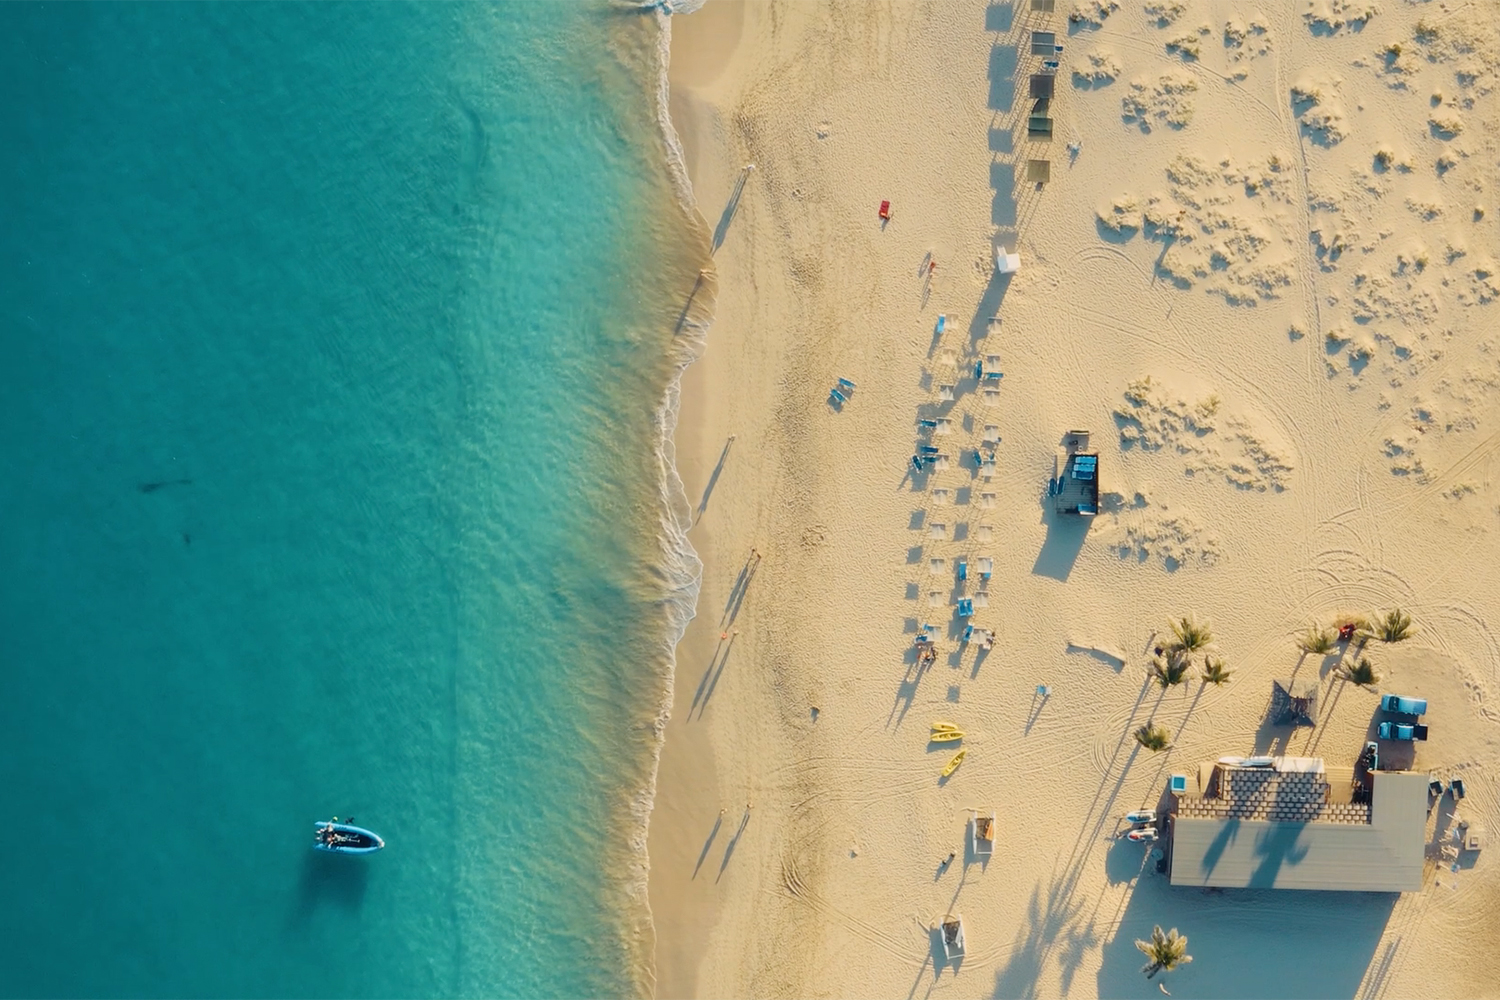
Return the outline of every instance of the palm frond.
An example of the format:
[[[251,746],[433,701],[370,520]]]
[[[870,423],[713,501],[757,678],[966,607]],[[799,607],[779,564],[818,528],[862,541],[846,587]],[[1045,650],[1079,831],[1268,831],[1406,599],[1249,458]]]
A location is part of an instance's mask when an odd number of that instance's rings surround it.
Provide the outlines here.
[[[1173,648],[1167,652],[1166,657],[1157,657],[1153,659],[1152,666],[1154,676],[1157,682],[1164,690],[1171,687],[1185,682],[1191,660],[1187,652],[1179,648]]]
[[[1298,640],[1299,647],[1305,652],[1311,654],[1327,654],[1335,648],[1336,632],[1313,625]]]
[[[1151,960],[1142,969],[1149,980],[1159,971],[1171,971],[1177,967],[1192,962],[1192,956],[1186,954],[1187,938],[1178,934],[1176,927],[1164,933],[1158,924],[1153,929],[1150,940],[1135,940],[1135,946]]]
[[[1163,727],[1148,724],[1140,727],[1134,731],[1133,738],[1143,747],[1154,752],[1158,752],[1170,746],[1171,733]]]
[[[1226,683],[1230,678],[1232,673],[1225,665],[1221,658],[1206,655],[1201,676],[1203,681],[1217,686]]]
[[[1398,608],[1391,611],[1378,620],[1378,634],[1382,641],[1389,643],[1400,642],[1410,637],[1412,622],[1411,616]]]
[[[1361,658],[1354,665],[1346,667],[1344,671],[1344,677],[1350,682],[1363,686],[1372,686],[1379,682],[1379,676],[1374,667],[1367,658]]]
[[[1210,628],[1205,624],[1200,623],[1190,616],[1186,616],[1171,623],[1172,630],[1177,640],[1178,647],[1190,653],[1201,649],[1214,641]]]

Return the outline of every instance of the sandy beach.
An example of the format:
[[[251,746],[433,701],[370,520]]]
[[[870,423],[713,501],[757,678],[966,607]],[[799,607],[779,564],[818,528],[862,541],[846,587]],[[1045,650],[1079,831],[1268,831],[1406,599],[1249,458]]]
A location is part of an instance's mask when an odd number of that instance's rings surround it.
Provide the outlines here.
[[[658,996],[1158,996],[1134,943],[1158,924],[1187,934],[1194,960],[1163,977],[1179,997],[1492,997],[1500,968],[1492,946],[1500,920],[1500,714],[1500,204],[1500,8],[1493,3],[1058,2],[1056,12],[977,2],[868,4],[710,0],[701,11],[671,18],[671,107],[700,211],[714,236],[717,301],[704,355],[685,372],[676,448],[704,570],[697,614],[681,644],[649,838]],[[1427,698],[1428,742],[1381,742],[1387,765],[1465,782],[1467,797],[1432,810],[1421,890],[1401,894],[1171,886],[1145,845],[1121,839],[1126,813],[1161,803],[1168,777],[1224,755],[1299,755],[1351,767],[1380,720],[1381,693]],[[1151,662],[1184,615],[1209,626],[1230,682],[1157,685]],[[1050,490],[1067,434],[1079,429],[1098,456],[1098,516],[1058,514]],[[1414,620],[1410,639],[1370,639],[1314,656],[1297,647],[1307,628],[1402,609]],[[1284,729],[1267,721],[1273,678],[1317,684],[1317,725]],[[1056,58],[1051,139],[1028,135],[1030,77]],[[1493,832],[1490,846],[1454,861],[1442,848],[1458,817]],[[967,838],[970,809],[999,814],[994,855],[976,857]],[[950,961],[934,929],[946,914],[962,914],[967,954]],[[1153,753],[1131,738],[1146,723],[1168,730],[1171,748]],[[929,743],[933,721],[955,723],[963,741]],[[994,632],[993,650],[961,641],[966,624]],[[930,623],[936,658],[922,666],[914,639]],[[1363,656],[1380,680],[1356,685],[1345,670]],[[997,274],[996,247],[1020,255],[1018,273]],[[1062,52],[1033,52],[1033,32],[1053,32]],[[938,776],[959,747],[966,758],[948,779]]]

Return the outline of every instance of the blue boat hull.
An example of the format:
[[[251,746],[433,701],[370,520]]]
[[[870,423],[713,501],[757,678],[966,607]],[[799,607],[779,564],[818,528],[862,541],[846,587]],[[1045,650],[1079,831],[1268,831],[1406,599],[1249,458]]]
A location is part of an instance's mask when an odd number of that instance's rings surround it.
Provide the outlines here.
[[[319,822],[315,824],[316,835],[314,849],[335,853],[352,854],[371,854],[383,849],[385,845],[383,839],[372,831],[348,824]],[[326,831],[331,828],[335,835],[333,844],[325,839]]]

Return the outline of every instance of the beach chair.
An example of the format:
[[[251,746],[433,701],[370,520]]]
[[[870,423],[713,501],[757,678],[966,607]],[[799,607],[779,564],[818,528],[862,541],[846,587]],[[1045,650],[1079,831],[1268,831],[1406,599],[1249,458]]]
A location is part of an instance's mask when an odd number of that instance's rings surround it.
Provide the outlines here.
[[[837,380],[838,386],[847,391],[851,391],[856,388],[856,384],[852,381],[842,377],[838,377]]]
[[[1453,778],[1450,783],[1450,790],[1456,803],[1464,798],[1466,793],[1463,780],[1460,778]]]
[[[891,218],[890,205],[890,200],[882,200],[879,209],[879,218],[887,221]]]
[[[986,556],[980,556],[977,561],[977,566],[982,580],[987,581],[991,578],[993,570],[993,561],[992,557]]]
[[[933,419],[918,419],[917,424],[920,427],[930,429],[936,429],[938,426],[938,421]]]
[[[1056,45],[1056,32],[1044,31],[1032,31],[1030,38],[1030,49],[1032,55],[1052,55]]]
[[[974,612],[974,601],[971,599],[960,599],[957,603],[957,613],[960,618],[969,618],[973,616]]]
[[[924,455],[937,455],[940,450],[937,446],[923,444],[918,446],[919,452]]]
[[[937,335],[942,335],[945,329],[946,323],[946,314],[940,314],[937,319],[935,331]]]
[[[1019,272],[1021,265],[1020,254],[1007,252],[1003,247],[996,247],[996,260],[997,272],[1001,274],[1009,274]],[[1048,134],[1050,137],[1050,125]]]
[[[992,447],[998,444],[1001,440],[998,425],[990,425],[986,424],[984,428],[984,432],[982,440],[984,444]]]
[[[837,388],[830,389],[830,394],[833,399],[842,404],[848,401],[847,397]]]
[[[961,916],[950,914],[943,919],[940,925],[940,931],[944,955],[947,960],[961,959],[965,953],[965,942],[963,925]]]
[[[966,581],[968,574],[968,562],[966,557],[960,557],[957,562],[956,566],[957,572],[957,577],[959,581]]]
[[[971,850],[976,857],[987,857],[993,854],[994,848],[997,815],[993,807],[986,815],[980,815],[977,810],[971,810],[972,815],[970,824]]]

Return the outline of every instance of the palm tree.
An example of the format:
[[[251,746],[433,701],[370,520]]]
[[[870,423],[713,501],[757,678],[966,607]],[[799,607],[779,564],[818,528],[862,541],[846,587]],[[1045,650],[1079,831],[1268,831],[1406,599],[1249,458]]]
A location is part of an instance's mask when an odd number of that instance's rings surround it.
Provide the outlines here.
[[[1230,678],[1232,672],[1227,669],[1222,659],[1211,656],[1206,656],[1201,677],[1204,683],[1218,686],[1227,682]]]
[[[1298,641],[1298,645],[1307,654],[1326,654],[1334,649],[1336,636],[1333,631],[1323,629],[1316,625],[1312,625]]]
[[[1372,686],[1379,682],[1379,676],[1370,662],[1367,658],[1361,658],[1356,664],[1345,668],[1344,675],[1347,680],[1361,686]]]
[[[1171,628],[1177,639],[1177,647],[1188,653],[1195,652],[1213,642],[1213,636],[1209,627],[1198,623],[1190,616],[1171,622]]]
[[[1175,648],[1168,651],[1165,659],[1158,657],[1153,659],[1153,670],[1155,678],[1163,690],[1185,682],[1187,673],[1191,662],[1186,652],[1180,649]]]
[[[1157,753],[1170,745],[1170,732],[1164,728],[1153,724],[1148,724],[1140,727],[1132,733],[1135,739],[1142,747]]]
[[[1172,971],[1178,966],[1192,962],[1192,956],[1186,954],[1187,938],[1179,935],[1175,927],[1165,934],[1158,924],[1153,929],[1150,941],[1136,940],[1135,946],[1151,960],[1142,970],[1149,980],[1159,971]]]
[[[1410,637],[1412,621],[1411,616],[1397,608],[1379,619],[1379,636],[1385,643],[1394,643],[1402,641]]]

